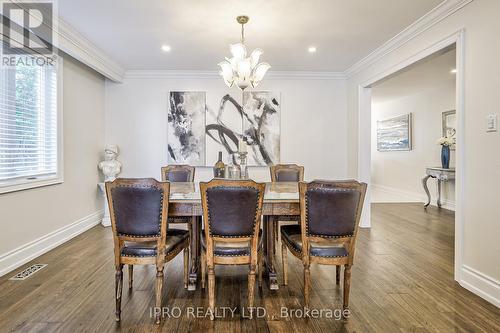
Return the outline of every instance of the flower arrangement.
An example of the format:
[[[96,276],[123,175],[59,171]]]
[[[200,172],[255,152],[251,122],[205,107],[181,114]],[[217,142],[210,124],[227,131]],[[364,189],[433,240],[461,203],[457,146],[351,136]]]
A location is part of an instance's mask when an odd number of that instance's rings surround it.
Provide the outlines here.
[[[449,169],[450,159],[450,151],[451,147],[455,145],[456,141],[454,136],[443,136],[437,140],[437,144],[441,145],[442,146],[441,151],[441,158],[442,168],[445,169]]]
[[[445,136],[443,137],[442,137],[437,140],[437,144],[439,145],[446,146],[451,146],[455,144],[455,138],[453,137],[449,137]]]

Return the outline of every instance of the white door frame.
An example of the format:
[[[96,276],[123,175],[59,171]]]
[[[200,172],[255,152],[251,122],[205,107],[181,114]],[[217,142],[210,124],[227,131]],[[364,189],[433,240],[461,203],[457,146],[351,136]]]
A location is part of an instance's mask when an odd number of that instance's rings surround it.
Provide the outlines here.
[[[461,29],[451,35],[430,45],[409,58],[394,65],[365,82],[358,87],[358,157],[358,178],[370,185],[371,169],[371,87],[377,82],[431,55],[456,43],[456,104],[457,126],[456,167],[455,204],[456,208],[455,215],[455,254],[454,277],[456,281],[461,281],[460,275],[463,255],[464,205],[464,182],[465,176],[464,163],[465,141],[464,137],[465,119],[464,90],[464,80],[465,30]],[[371,205],[370,187],[369,185],[360,227],[371,227]]]

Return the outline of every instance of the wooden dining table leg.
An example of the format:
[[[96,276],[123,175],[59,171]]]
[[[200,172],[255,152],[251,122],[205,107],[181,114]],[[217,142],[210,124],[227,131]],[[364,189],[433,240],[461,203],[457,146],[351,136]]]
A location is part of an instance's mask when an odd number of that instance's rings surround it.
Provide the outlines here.
[[[200,260],[199,260],[201,252],[200,242],[201,222],[201,216],[194,216],[191,221],[192,225],[192,237],[190,246],[191,260],[190,268],[189,273],[189,277],[188,290],[192,291],[196,290]]]
[[[274,260],[274,248],[275,244],[274,227],[274,223],[276,223],[276,217],[272,216],[263,216],[264,226],[264,251],[266,272],[269,280],[269,288],[272,290],[278,290],[279,288],[275,267]]]

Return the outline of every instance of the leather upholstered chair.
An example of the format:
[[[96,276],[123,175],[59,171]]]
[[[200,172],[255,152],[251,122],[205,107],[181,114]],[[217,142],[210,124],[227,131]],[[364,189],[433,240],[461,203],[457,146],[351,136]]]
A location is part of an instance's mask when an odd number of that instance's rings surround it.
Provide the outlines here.
[[[179,182],[194,182],[195,172],[195,167],[188,165],[168,165],[161,168],[161,177],[163,182],[168,182],[172,183]],[[192,235],[193,225],[196,222],[194,217],[186,216],[169,216],[168,221],[169,227],[176,223],[175,227],[183,229],[186,225],[189,232],[190,238],[193,239],[193,233]],[[184,288],[188,288],[187,281],[185,282]]]
[[[189,253],[189,244],[190,240],[188,231],[167,228],[167,220],[170,184],[163,182],[159,182],[154,179],[119,179],[106,183],[106,191],[108,200],[113,233],[116,275],[115,273],[116,321],[121,321],[121,300],[123,281],[122,269],[124,264],[128,264],[129,272],[129,289],[132,288],[133,272],[133,265],[156,265],[156,307],[161,307],[164,264],[172,259],[184,249],[184,279],[187,284]],[[158,314],[155,319],[156,323],[161,322]]]
[[[263,255],[262,236],[260,230],[262,208],[265,184],[247,180],[234,181],[230,180],[213,180],[207,183],[200,183],[200,189],[203,209],[204,229],[202,236],[202,273],[202,288],[205,288],[205,275],[208,267],[209,308],[213,311],[215,307],[215,275],[214,271],[215,265],[249,265],[248,284],[248,299],[249,307],[253,307],[254,301],[254,290],[256,270],[258,270],[259,286],[262,282],[262,263]]]
[[[270,165],[271,179],[272,182],[298,182],[304,180],[304,167],[294,164],[279,164],[271,166]]]
[[[185,165],[169,165],[161,168],[162,181],[167,182],[194,182],[195,170],[195,166]],[[169,224],[176,223],[180,223],[187,224],[190,231],[191,231],[192,217],[186,216],[177,216],[168,218]]]
[[[169,166],[162,167],[161,170],[162,181],[177,182],[193,182],[195,174],[195,167],[188,165],[167,165]]]
[[[344,265],[343,305],[344,309],[348,308],[350,286],[351,268],[353,264],[356,238],[367,185],[356,181],[315,181],[310,183],[299,182],[301,217],[300,225],[285,225],[281,227],[282,253],[284,284],[287,285],[287,248],[296,257],[301,259],[304,267],[304,299],[305,307],[309,307],[310,271],[310,264],[336,265],[336,284],[340,283],[340,267]]]
[[[304,181],[304,167],[294,164],[279,164],[270,166],[271,181],[274,182],[297,182]],[[300,220],[300,216],[278,216],[273,226],[274,230],[274,234],[275,246],[273,249],[274,252],[278,243],[280,221],[285,222],[289,222],[289,221],[298,223]]]

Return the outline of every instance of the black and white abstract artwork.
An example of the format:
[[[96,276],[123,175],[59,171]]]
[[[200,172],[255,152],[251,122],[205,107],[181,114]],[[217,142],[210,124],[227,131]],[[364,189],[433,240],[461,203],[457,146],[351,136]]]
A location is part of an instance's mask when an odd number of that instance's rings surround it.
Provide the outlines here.
[[[280,162],[280,93],[265,91],[249,91],[243,93],[243,110],[242,114],[243,120],[243,136],[248,145],[248,165],[259,166],[269,166]]]
[[[243,139],[247,142],[248,148],[247,162],[249,166],[266,166],[279,163],[280,159],[280,99],[279,93],[265,91],[253,92],[245,92],[239,100],[227,93],[215,94],[210,94],[207,102],[206,131],[206,147],[207,165],[213,165],[217,160],[218,151],[223,151],[224,162],[229,162],[231,156],[236,159],[235,154],[238,150],[238,140]]]
[[[219,150],[223,153],[223,161],[226,163],[232,155],[238,151],[238,142],[242,137],[242,109],[240,104],[236,98],[225,92],[210,92],[207,97],[207,109],[205,133],[206,133],[206,151],[207,165],[213,165],[217,160]]]
[[[198,166],[205,166],[205,126],[206,92],[175,92],[170,92],[169,99],[170,108],[168,114],[167,140],[168,144],[168,164],[186,164]]]

